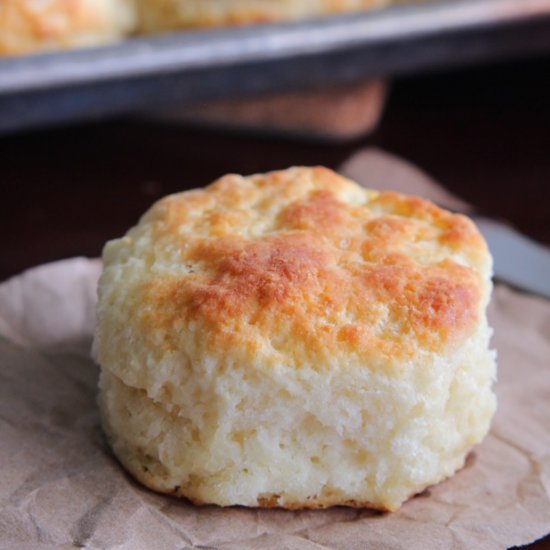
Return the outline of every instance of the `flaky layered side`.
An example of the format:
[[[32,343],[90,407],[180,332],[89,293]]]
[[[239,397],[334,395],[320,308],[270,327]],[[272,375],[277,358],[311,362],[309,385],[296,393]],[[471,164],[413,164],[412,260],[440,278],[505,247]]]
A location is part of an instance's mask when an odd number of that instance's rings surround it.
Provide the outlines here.
[[[321,507],[342,504],[394,510],[408,497],[451,475],[462,465],[468,450],[485,436],[496,404],[491,385],[496,372],[485,311],[490,292],[491,257],[473,222],[417,198],[366,190],[324,168],[296,168],[252,177],[227,176],[207,188],[170,196],[158,202],[124,238],[108,243],[104,252],[105,267],[100,283],[95,353],[102,368],[100,402],[105,430],[117,456],[135,477],[154,489],[190,498],[194,502],[252,506]]]
[[[136,27],[136,17],[133,0],[0,0],[0,55],[11,55],[95,45],[108,43],[121,38]]]

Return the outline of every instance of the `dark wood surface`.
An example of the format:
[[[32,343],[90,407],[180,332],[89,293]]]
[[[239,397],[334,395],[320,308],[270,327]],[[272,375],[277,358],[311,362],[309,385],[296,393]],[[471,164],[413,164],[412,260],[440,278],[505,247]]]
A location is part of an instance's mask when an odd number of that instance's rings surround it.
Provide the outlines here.
[[[323,164],[335,168],[359,147],[377,145],[417,163],[444,184],[488,214],[507,219],[528,234],[550,245],[550,57],[533,60],[405,79],[395,82],[380,127],[373,135],[352,143],[328,144],[224,133],[152,122],[136,118],[0,137],[0,251],[0,281],[36,264],[77,255],[98,256],[105,240],[121,235],[154,200],[167,193],[206,184],[226,172],[248,173],[286,167],[293,164]]]
[[[233,134],[156,123],[136,118],[0,137],[0,280],[37,264],[77,255],[98,256],[105,240],[121,235],[154,200],[167,193],[203,185],[228,172],[248,173],[286,167],[293,164],[323,164],[335,168],[357,149],[371,144],[384,148],[418,164],[455,192],[489,215],[504,218],[531,236],[550,245],[550,57],[479,68],[403,79],[394,82],[383,120],[375,134],[351,143],[330,144]],[[531,548],[550,548],[548,537]]]

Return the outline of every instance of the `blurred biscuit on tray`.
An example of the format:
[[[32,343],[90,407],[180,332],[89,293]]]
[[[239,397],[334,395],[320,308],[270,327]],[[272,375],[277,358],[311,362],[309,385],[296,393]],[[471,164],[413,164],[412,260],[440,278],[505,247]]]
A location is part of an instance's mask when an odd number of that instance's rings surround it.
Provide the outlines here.
[[[324,15],[364,10],[384,7],[390,4],[391,0],[155,0],[137,0],[141,32],[157,32],[192,27],[226,26],[290,20],[295,20]]]
[[[109,43],[123,38],[135,29],[136,21],[134,3],[130,0],[0,0],[0,55],[18,55],[41,51],[48,51],[96,45]]]
[[[138,34],[151,34],[195,28],[218,27],[303,19],[319,16],[381,8],[408,0],[173,0],[0,0],[0,56],[25,54],[106,44]]]

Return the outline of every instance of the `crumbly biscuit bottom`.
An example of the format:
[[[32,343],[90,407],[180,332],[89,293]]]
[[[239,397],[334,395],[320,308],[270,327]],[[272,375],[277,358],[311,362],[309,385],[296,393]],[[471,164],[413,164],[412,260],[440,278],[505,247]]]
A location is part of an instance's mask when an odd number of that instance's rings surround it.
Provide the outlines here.
[[[480,419],[464,428],[469,432],[458,435],[444,448],[438,433],[426,422],[428,443],[394,434],[388,448],[381,442],[378,449],[351,448],[350,440],[320,433],[316,422],[310,421],[311,429],[296,437],[294,447],[277,450],[281,445],[272,444],[272,440],[288,441],[288,436],[275,433],[266,444],[260,431],[243,435],[237,431],[227,432],[220,438],[211,430],[209,438],[203,437],[171,408],[150,398],[145,391],[129,387],[105,369],[102,374],[102,392],[100,398],[103,426],[115,454],[132,476],[151,489],[187,499],[197,504],[238,505],[257,507],[294,509],[345,506],[392,511],[398,509],[402,502],[426,488],[447,478],[463,466],[467,453],[486,433],[494,408],[494,399],[485,390],[472,398],[470,407],[477,408]],[[325,457],[314,445],[315,453],[311,453],[311,443],[320,440],[326,441]],[[211,419],[212,425],[202,427],[205,433],[228,419]],[[400,460],[391,455],[392,449],[415,458]],[[241,450],[235,452],[235,435],[243,438]],[[394,430],[407,430],[406,424]],[[433,451],[440,445],[440,455]],[[397,447],[407,445],[405,451]]]

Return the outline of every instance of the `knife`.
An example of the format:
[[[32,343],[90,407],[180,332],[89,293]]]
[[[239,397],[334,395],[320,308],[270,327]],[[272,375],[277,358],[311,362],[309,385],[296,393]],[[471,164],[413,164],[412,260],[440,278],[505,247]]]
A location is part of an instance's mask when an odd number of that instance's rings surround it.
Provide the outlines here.
[[[341,166],[340,173],[367,187],[380,190],[390,190],[422,196],[447,209],[465,214],[472,218],[487,242],[493,256],[495,277],[518,288],[550,298],[550,249],[532,240],[505,223],[477,215],[471,205],[450,193],[421,170],[410,163],[391,154],[376,148],[369,148],[355,154]]]

